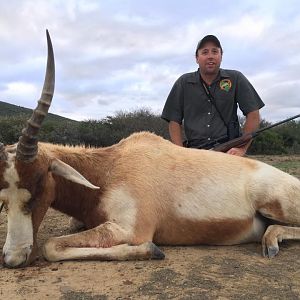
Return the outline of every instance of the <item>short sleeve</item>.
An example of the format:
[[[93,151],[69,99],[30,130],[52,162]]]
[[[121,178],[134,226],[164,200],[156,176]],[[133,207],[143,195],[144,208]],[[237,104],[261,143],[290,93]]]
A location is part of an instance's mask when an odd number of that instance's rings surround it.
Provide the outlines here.
[[[161,118],[169,122],[174,121],[180,124],[182,123],[183,117],[183,105],[184,91],[183,87],[182,78],[180,77],[174,84],[168,96],[162,113]]]
[[[240,109],[243,113],[245,115],[253,111],[258,110],[264,106],[265,105],[256,91],[252,85],[248,80],[242,73],[238,72],[237,84],[236,93],[236,100],[238,104]]]

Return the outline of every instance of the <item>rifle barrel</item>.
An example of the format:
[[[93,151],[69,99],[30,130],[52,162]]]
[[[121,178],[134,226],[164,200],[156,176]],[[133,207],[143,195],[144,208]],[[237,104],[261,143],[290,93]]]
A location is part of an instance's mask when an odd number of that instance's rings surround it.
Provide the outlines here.
[[[255,133],[257,133],[257,134],[264,131],[279,125],[287,122],[297,118],[300,117],[300,114],[294,116],[281,121],[270,125],[257,130]]]
[[[300,117],[300,114],[297,115],[284,120],[265,127],[251,133],[248,133],[239,137],[224,143],[217,145],[210,150],[225,152],[234,147],[238,147],[244,145],[251,139],[257,136],[259,133],[279,125]]]

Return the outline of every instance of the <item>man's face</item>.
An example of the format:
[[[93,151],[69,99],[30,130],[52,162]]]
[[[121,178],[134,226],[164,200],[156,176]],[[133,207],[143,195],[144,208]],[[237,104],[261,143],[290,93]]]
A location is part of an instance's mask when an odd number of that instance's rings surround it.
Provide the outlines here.
[[[196,60],[199,66],[201,73],[205,75],[213,75],[218,73],[220,66],[222,58],[221,49],[217,47],[214,43],[210,42],[208,42],[203,46],[205,47],[200,48],[197,53]]]

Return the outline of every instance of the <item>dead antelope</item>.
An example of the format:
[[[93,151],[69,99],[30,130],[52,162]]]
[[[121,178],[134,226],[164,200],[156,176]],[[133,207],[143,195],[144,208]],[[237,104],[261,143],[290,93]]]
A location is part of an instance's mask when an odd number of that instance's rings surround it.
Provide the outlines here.
[[[4,203],[8,217],[7,236],[3,251],[3,262],[8,267],[26,266],[34,259],[38,229],[47,210],[50,206],[73,217],[84,225],[86,230],[79,233],[49,239],[44,246],[44,257],[50,261],[81,259],[116,260],[145,259],[162,259],[164,255],[155,244],[166,245],[195,245],[199,244],[220,245],[230,245],[251,242],[262,241],[263,254],[271,258],[279,252],[278,243],[285,239],[299,239],[300,233],[300,210],[300,184],[299,180],[275,168],[261,162],[206,150],[188,149],[176,146],[160,137],[146,132],[135,134],[115,145],[105,148],[68,147],[37,142],[37,134],[50,105],[54,90],[54,57],[50,39],[47,32],[48,50],[48,59],[45,82],[41,97],[17,145],[1,146],[0,153],[0,201]]]

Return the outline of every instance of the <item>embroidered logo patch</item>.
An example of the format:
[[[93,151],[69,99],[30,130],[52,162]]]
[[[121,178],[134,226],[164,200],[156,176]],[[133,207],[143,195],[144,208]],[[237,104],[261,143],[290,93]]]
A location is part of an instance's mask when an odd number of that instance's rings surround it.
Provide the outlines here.
[[[220,81],[220,89],[223,90],[227,92],[231,89],[232,85],[232,83],[230,79],[224,79]]]

